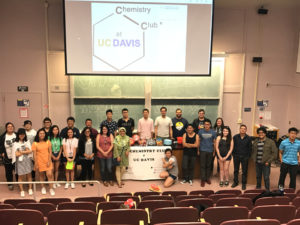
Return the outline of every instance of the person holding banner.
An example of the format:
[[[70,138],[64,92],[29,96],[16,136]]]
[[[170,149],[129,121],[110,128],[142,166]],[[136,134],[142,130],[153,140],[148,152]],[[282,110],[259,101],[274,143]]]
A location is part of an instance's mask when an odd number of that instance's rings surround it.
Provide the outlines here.
[[[176,157],[173,155],[172,154],[172,150],[170,149],[166,149],[165,152],[165,157],[162,159],[163,163],[163,168],[167,169],[166,170],[162,172],[161,171],[160,178],[161,178],[165,179],[164,183],[164,187],[166,188],[172,186],[175,182],[178,177],[178,166]]]
[[[124,127],[120,127],[122,128],[119,128],[119,135],[117,135],[114,141],[114,150],[113,154],[114,159],[113,160],[114,164],[116,167],[116,178],[119,189],[123,187],[121,186],[125,184],[122,181],[122,177],[125,171],[125,168],[128,167],[129,163],[128,158],[130,150],[130,140],[128,136],[126,134],[126,130]]]

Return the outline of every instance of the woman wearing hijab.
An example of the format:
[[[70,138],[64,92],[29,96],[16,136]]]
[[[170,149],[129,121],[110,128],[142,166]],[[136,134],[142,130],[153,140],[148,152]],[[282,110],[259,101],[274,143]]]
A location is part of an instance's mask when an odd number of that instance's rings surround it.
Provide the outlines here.
[[[116,176],[118,187],[121,188],[125,184],[121,181],[123,173],[125,172],[125,168],[128,167],[128,157],[130,150],[130,140],[128,136],[126,134],[126,130],[124,127],[120,127],[122,128],[119,128],[119,135],[117,135],[114,141],[114,160],[116,167]]]

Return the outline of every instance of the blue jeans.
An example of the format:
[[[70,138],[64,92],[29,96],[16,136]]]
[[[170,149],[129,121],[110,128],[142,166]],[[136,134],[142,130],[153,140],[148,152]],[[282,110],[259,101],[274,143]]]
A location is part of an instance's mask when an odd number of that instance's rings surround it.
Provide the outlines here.
[[[113,180],[112,176],[112,172],[113,158],[98,158],[99,160],[100,168],[100,172],[102,181],[109,181]]]
[[[256,163],[256,175],[257,183],[256,188],[261,188],[262,174],[263,176],[266,190],[270,190],[270,178],[269,180],[270,174],[270,165],[267,166],[263,163]]]

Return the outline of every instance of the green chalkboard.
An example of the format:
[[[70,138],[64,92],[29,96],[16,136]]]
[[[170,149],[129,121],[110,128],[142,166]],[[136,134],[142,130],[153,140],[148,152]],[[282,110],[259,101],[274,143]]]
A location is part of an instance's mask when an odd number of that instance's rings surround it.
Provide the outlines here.
[[[121,97],[144,97],[144,77],[140,77],[118,76],[74,76],[74,97],[85,96],[100,96]]]

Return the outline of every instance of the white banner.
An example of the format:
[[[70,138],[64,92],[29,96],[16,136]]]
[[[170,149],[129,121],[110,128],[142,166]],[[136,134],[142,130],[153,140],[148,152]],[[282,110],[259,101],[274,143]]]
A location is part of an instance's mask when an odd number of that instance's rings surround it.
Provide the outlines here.
[[[129,156],[129,164],[128,168],[121,179],[144,180],[148,180],[161,179],[159,176],[162,171],[164,170],[162,166],[162,160],[165,156],[164,151],[172,148],[169,146],[132,146]]]

